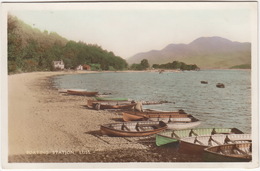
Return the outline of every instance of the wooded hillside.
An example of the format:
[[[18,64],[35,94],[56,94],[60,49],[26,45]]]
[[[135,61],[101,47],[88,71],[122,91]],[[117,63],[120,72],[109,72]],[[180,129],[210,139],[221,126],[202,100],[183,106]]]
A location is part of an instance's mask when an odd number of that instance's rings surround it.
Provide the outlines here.
[[[53,68],[52,62],[56,60],[63,60],[65,64],[65,68],[73,69],[79,65],[88,64],[99,64],[101,70],[122,70],[127,68],[127,62],[123,59],[112,52],[110,52],[97,45],[80,42],[70,41],[62,37],[54,32],[43,31],[43,32],[36,28],[33,28],[17,18],[13,16],[9,15],[8,18],[8,72],[28,72],[35,71],[52,70]]]

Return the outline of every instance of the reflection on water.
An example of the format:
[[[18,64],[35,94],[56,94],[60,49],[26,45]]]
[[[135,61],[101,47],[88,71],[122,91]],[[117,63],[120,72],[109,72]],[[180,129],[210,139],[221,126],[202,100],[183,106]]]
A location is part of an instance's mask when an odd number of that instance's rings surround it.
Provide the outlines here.
[[[126,97],[130,99],[149,101],[165,101],[176,102],[159,105],[147,106],[144,107],[165,110],[174,110],[183,109],[202,121],[201,127],[236,127],[249,134],[251,130],[251,70],[206,70],[204,71],[166,72],[160,74],[157,72],[120,73],[120,72],[71,75],[57,76],[54,82],[58,88],[72,88],[87,89],[90,91],[98,91],[101,93],[111,93],[113,97]],[[217,88],[215,84],[220,83],[225,84],[225,88]],[[201,81],[208,81],[208,84],[201,84]]]

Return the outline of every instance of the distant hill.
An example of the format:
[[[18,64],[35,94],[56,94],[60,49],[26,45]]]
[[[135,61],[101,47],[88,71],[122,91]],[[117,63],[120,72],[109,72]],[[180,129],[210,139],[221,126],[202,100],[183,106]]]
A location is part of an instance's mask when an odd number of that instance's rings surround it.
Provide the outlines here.
[[[201,37],[188,44],[170,44],[161,50],[152,50],[148,52],[139,53],[127,59],[127,62],[131,64],[134,63],[139,63],[143,59],[147,59],[150,65],[155,64],[161,64],[174,61],[179,61],[184,62],[188,64],[195,64],[201,68],[215,69],[219,69],[224,68],[222,69],[230,68],[236,66],[246,66],[250,67],[251,61],[251,43],[246,43],[234,42],[224,38],[218,37]]]

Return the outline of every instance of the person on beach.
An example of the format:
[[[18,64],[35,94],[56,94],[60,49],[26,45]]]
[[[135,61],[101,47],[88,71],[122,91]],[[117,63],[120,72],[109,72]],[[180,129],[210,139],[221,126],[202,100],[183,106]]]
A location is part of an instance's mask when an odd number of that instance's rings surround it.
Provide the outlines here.
[[[142,105],[142,103],[140,102],[136,102],[136,106],[135,104],[134,109],[138,111],[143,112]]]

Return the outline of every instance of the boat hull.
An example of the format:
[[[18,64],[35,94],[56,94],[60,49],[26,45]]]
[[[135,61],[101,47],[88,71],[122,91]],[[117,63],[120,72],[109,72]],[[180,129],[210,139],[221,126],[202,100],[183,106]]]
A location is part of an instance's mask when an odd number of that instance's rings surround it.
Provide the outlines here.
[[[251,134],[229,134],[231,135],[215,134],[217,135],[208,136],[204,136],[188,137],[180,139],[180,143],[179,150],[181,153],[193,154],[202,155],[205,148],[212,146],[224,145],[225,144],[230,143],[232,144],[237,143],[241,143],[250,142],[251,140]]]
[[[178,141],[182,138],[196,136],[202,136],[218,134],[243,134],[243,132],[236,128],[194,128],[196,129],[192,129],[176,130],[167,130],[160,133],[156,135],[156,144],[157,146],[161,146],[166,144]]]
[[[187,114],[181,114],[178,112],[164,112],[152,111],[144,112],[128,111],[124,111],[126,112],[122,112],[124,122],[125,121],[131,121],[144,120],[148,120],[148,119],[156,121],[159,119],[157,118],[162,118],[174,120],[174,118],[187,118],[190,116]]]
[[[167,127],[167,125],[165,123],[161,122],[151,122],[147,121],[145,122],[140,122],[123,123],[117,123],[111,124],[101,125],[100,129],[102,134],[111,136],[128,137],[137,137],[146,136],[158,133],[166,129]],[[136,125],[138,123],[138,125],[147,128],[142,130],[140,129],[138,129],[137,130]],[[122,129],[122,126],[124,123],[127,128],[128,129]]]
[[[182,122],[184,123],[178,122],[173,122],[167,123],[168,129],[177,130],[187,129],[196,127],[200,125],[202,123],[199,121],[195,121],[193,122]]]
[[[176,139],[171,138],[167,137],[159,136],[157,133],[156,138],[156,145],[159,146],[160,146],[173,143],[178,142],[178,140]]]
[[[70,95],[86,96],[94,96],[98,94],[98,92],[93,92],[81,91],[77,91],[69,90],[66,92]]]
[[[203,158],[204,161],[209,162],[248,162],[252,160],[252,143],[245,143],[243,144],[231,144],[218,146],[206,148],[204,151]]]
[[[132,109],[136,104],[137,103],[133,103],[129,101],[98,101],[88,100],[87,105],[90,108],[98,110],[111,109]]]
[[[96,97],[95,96],[96,100],[101,101],[128,101],[128,99],[126,98],[112,98],[100,97]]]
[[[137,121],[146,120],[148,119],[143,117],[143,116],[131,114],[123,112],[123,119],[125,122],[132,121]]]

